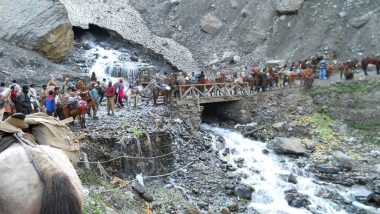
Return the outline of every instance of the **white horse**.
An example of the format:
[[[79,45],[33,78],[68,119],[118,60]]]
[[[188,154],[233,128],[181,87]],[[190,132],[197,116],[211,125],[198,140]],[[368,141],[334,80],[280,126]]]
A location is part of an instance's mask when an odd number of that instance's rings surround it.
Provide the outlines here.
[[[0,121],[4,120],[3,119],[4,114],[6,109],[5,109],[7,104],[8,105],[10,104],[8,103],[10,98],[11,91],[12,90],[8,88],[4,88],[4,90],[0,91],[0,95],[1,97],[0,99],[3,99],[4,105],[1,105],[0,108]]]
[[[140,93],[142,93],[144,89],[143,86],[139,85],[136,89],[130,88],[125,88],[124,92],[127,103],[126,101],[127,106],[130,106],[130,102],[132,101],[133,98],[134,104],[134,108],[137,108],[140,98]]]
[[[73,166],[65,154],[60,150],[47,146],[38,145],[32,146],[25,144],[21,144],[14,136],[10,135],[6,137],[0,135],[0,144],[7,140],[15,141],[0,154],[0,213],[13,214],[27,213],[30,214],[78,214],[82,213],[83,200],[81,183]]]

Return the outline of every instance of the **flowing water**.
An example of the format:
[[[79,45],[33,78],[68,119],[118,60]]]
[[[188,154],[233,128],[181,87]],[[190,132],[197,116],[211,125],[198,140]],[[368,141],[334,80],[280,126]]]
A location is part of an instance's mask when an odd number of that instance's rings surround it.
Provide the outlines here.
[[[91,49],[86,50],[85,54],[90,73],[94,72],[99,80],[105,78],[113,82],[117,81],[119,77],[124,77],[127,81],[131,83],[136,80],[139,74],[139,69],[150,64],[145,63],[140,61],[142,60],[134,61],[130,60],[131,54],[127,50],[119,51],[114,49],[108,48],[103,47],[91,40],[87,40],[82,42],[88,45]]]
[[[240,174],[245,174],[245,178],[242,179],[242,183],[246,184],[255,188],[250,205],[252,207],[261,213],[287,213],[291,214],[304,213],[347,213],[339,205],[328,199],[324,199],[323,197],[317,196],[319,192],[327,190],[340,193],[347,201],[353,202],[353,205],[359,208],[367,210],[368,213],[375,213],[379,211],[372,207],[366,206],[355,201],[355,196],[360,195],[368,195],[370,192],[363,187],[357,187],[349,188],[318,181],[309,173],[304,168],[300,168],[289,158],[283,156],[279,156],[270,151],[267,155],[262,152],[266,148],[266,144],[261,142],[255,141],[245,138],[240,134],[232,131],[204,124],[200,127],[206,131],[211,131],[213,136],[213,143],[214,149],[221,149],[217,145],[217,137],[222,136],[225,140],[225,148],[229,148],[229,154],[225,156],[223,154],[224,148],[219,151],[220,158],[225,160],[230,164],[237,168],[235,173]],[[294,189],[299,193],[306,196],[310,204],[307,209],[303,208],[296,208],[289,206],[284,191]],[[291,173],[297,177],[298,184],[294,184],[287,182],[287,178]],[[240,169],[234,162],[240,158],[244,158],[244,165]]]

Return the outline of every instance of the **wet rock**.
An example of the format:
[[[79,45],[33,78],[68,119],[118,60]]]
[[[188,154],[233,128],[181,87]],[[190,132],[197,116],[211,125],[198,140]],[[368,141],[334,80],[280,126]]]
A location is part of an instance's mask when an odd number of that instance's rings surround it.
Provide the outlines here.
[[[299,9],[300,9],[304,0],[276,0],[275,3],[276,10],[279,14],[283,15],[284,14],[289,15],[293,14],[297,14]]]
[[[235,187],[234,191],[235,195],[241,198],[249,199],[250,200],[252,196],[253,190],[254,192],[254,188],[252,187],[241,184],[236,187]]]
[[[372,204],[374,204],[379,207],[380,205],[380,194],[373,193],[369,195],[367,199],[367,203],[368,202]]]
[[[297,184],[297,181],[296,176],[295,176],[292,174],[290,174],[288,178],[288,182],[290,183]]]
[[[222,29],[223,24],[221,20],[216,17],[212,15],[208,14],[203,17],[200,24],[201,28],[201,30],[207,33],[212,34],[216,33],[221,27]]]
[[[139,58],[138,60],[138,57],[134,56],[130,56],[130,60],[134,62],[138,62]]]
[[[317,171],[321,173],[332,174],[336,174],[342,170],[340,168],[336,166],[331,164],[332,163],[328,163],[326,164],[320,164],[315,167]]]
[[[298,193],[295,189],[293,189],[285,191],[286,196],[285,198],[289,205],[289,206],[298,208],[303,207],[307,208],[306,207],[311,204],[310,203],[308,199],[308,196]]]
[[[264,150],[263,148],[262,153],[267,155],[268,153],[269,155],[269,150],[265,149]]]
[[[228,209],[230,210],[228,211],[234,212],[239,211],[239,205],[234,201],[230,200],[226,203]]]
[[[340,167],[349,171],[352,170],[353,166],[353,162],[352,158],[340,151],[335,151],[331,154],[333,155],[335,160],[338,162]]]
[[[74,35],[68,16],[67,9],[59,2],[51,0],[15,0],[5,4],[1,4],[0,23],[1,30],[0,33],[0,38],[10,42],[13,42],[22,47],[41,53],[53,61],[58,62],[62,60],[69,52],[72,46]]]
[[[300,140],[292,138],[276,137],[273,141],[273,145],[274,151],[278,154],[300,155],[305,155],[306,151],[306,147],[300,142]]]

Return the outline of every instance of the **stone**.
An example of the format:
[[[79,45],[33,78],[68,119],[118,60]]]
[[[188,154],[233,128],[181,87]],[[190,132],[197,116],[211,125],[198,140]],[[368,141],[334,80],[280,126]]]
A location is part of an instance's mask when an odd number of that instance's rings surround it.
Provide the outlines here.
[[[338,16],[341,18],[343,18],[347,16],[347,12],[346,11],[342,11],[338,13]]]
[[[286,196],[285,198],[289,205],[289,206],[299,208],[304,207],[308,207],[306,206],[310,205],[310,200],[309,202],[308,197],[309,196],[298,193],[295,189],[292,189],[285,191]]]
[[[235,54],[233,51],[225,51],[223,54],[222,58],[221,59],[222,62],[226,62],[228,63],[232,61]]]
[[[203,201],[199,201],[197,204],[200,209],[207,209],[209,205],[207,202]]]
[[[239,211],[239,207],[237,203],[235,201],[229,200],[226,204],[228,209],[230,210],[228,211],[234,212]]]
[[[130,60],[134,62],[138,62],[138,57],[134,56],[130,56]]]
[[[281,15],[285,14],[288,15],[297,14],[302,5],[304,0],[276,0],[275,2],[275,6],[277,13],[279,13]]]
[[[228,209],[224,208],[220,211],[220,214],[231,214],[231,213]]]
[[[58,1],[50,0],[15,0],[11,1],[0,1],[0,38],[6,41],[15,43],[20,46],[27,49],[36,51],[46,56],[46,57],[54,62],[60,62],[70,51],[73,43],[74,35],[71,24],[68,17],[68,13],[63,4]]]
[[[371,12],[366,14],[365,14],[359,17],[352,18],[348,20],[348,22],[351,26],[356,28],[360,28],[366,24],[367,24],[371,17],[372,13]]]
[[[339,167],[335,166],[330,163],[326,163],[328,164],[320,164],[316,166],[316,170],[321,173],[332,174],[336,174],[342,170]]]
[[[201,28],[201,30],[207,33],[212,34],[216,33],[221,27],[222,29],[223,24],[221,20],[216,17],[212,15],[208,14],[203,17],[200,24]]]
[[[239,55],[235,55],[232,60],[232,62],[236,64],[236,63],[240,62],[240,56]]]
[[[380,206],[380,194],[373,193],[371,194],[367,197],[367,202],[374,204],[378,206]]]
[[[272,128],[276,130],[277,131],[283,131],[284,129],[285,122],[276,122],[278,123],[274,123],[272,126]]]
[[[334,151],[332,154],[334,158],[339,164],[340,167],[347,170],[352,170],[353,166],[353,162],[352,158],[345,154],[341,151]]]
[[[290,174],[288,178],[288,182],[290,183],[297,184],[298,183],[297,180],[296,176],[295,176],[292,174]]]
[[[250,200],[252,196],[253,191],[254,193],[254,188],[246,185],[241,184],[237,186],[236,186],[234,190],[235,195],[238,197],[248,199]]]
[[[273,142],[274,143],[273,147],[274,151],[278,154],[301,155],[305,155],[306,153],[306,147],[301,143],[299,139],[292,138],[276,137]]]

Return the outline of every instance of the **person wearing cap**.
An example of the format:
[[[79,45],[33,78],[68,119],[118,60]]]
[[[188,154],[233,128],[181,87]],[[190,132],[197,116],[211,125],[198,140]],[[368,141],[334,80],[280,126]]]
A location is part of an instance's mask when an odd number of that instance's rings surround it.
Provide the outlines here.
[[[17,104],[16,108],[19,113],[22,113],[26,115],[31,113],[32,111],[31,103],[30,99],[28,95],[29,90],[29,86],[27,85],[23,85],[22,89],[22,93],[17,97]],[[18,105],[18,110],[17,108]]]

